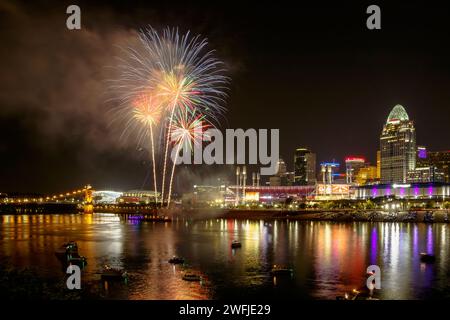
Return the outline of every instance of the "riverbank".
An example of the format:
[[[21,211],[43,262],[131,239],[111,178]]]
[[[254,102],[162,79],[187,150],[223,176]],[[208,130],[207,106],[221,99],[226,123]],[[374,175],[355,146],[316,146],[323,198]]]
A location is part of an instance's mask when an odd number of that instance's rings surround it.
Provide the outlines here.
[[[294,210],[272,209],[227,209],[215,208],[183,209],[179,208],[173,209],[158,209],[156,213],[154,209],[147,208],[138,210],[130,208],[124,211],[120,210],[105,210],[95,211],[95,213],[114,213],[124,217],[128,216],[141,215],[155,215],[162,216],[172,219],[192,219],[196,220],[213,219],[232,219],[255,220],[291,220],[314,221],[331,221],[350,222],[354,221],[369,222],[381,222],[446,223],[450,222],[450,209],[436,209],[409,211],[390,212],[375,210],[340,209],[332,210]],[[5,215],[32,215],[47,214],[43,212],[0,212],[0,216]],[[49,212],[48,214],[72,214],[77,213],[82,214],[82,212],[60,211],[58,212]]]
[[[197,219],[220,218],[228,219],[271,220],[292,220],[315,221],[336,221],[349,222],[353,221],[372,222],[405,222],[448,223],[450,219],[450,214],[449,210],[433,210],[411,211],[388,212],[373,210],[348,210],[344,209],[338,210],[299,210],[295,211],[287,210],[256,210],[234,209],[198,209],[194,210],[188,210],[174,214],[174,217],[179,217]]]

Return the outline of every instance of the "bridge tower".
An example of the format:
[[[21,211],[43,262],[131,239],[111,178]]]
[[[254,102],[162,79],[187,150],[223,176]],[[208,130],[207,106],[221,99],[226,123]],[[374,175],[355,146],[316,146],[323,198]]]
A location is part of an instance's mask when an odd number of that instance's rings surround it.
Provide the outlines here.
[[[93,212],[93,191],[94,191],[90,185],[86,185],[84,189],[84,213],[87,214],[92,214]]]

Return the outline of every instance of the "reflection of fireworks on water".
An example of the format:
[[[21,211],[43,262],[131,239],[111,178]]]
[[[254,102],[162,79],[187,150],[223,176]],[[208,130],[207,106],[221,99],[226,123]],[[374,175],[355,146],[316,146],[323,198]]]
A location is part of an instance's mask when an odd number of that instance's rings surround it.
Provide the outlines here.
[[[168,201],[168,205],[170,205],[174,172],[179,155],[180,149],[183,148],[183,152],[192,151],[196,147],[201,146],[203,139],[208,136],[204,131],[208,129],[211,125],[207,121],[205,116],[198,113],[196,109],[183,109],[176,112],[171,124],[171,140],[174,144],[176,149],[169,183]]]
[[[186,112],[200,114],[210,122],[218,123],[218,119],[225,110],[224,106],[225,90],[228,79],[224,74],[223,63],[213,56],[213,51],[206,51],[207,41],[198,36],[192,37],[189,32],[183,35],[179,35],[178,30],[167,28],[160,34],[154,29],[150,27],[139,33],[140,47],[126,49],[127,59],[122,59],[119,68],[121,76],[112,89],[120,92],[122,104],[128,105],[144,94],[152,100],[156,101],[161,114],[161,119],[152,123],[151,128],[157,123],[161,125],[162,133],[161,137],[164,142],[164,154],[161,193],[164,202],[165,184],[169,145],[174,117],[180,112]],[[146,115],[140,114],[141,110],[135,109],[133,117],[140,122],[143,128],[148,126]]]

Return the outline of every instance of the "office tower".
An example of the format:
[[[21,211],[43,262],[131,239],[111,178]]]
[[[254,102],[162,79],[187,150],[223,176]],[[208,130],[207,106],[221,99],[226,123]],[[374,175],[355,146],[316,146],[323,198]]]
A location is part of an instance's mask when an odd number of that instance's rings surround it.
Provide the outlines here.
[[[384,124],[380,140],[381,162],[381,183],[406,183],[408,172],[415,169],[416,163],[416,135],[413,121],[409,120],[409,117],[402,105],[396,105],[392,110],[389,115],[385,125]]]
[[[446,183],[450,183],[450,151],[428,151],[426,154],[426,158],[419,159],[421,166],[425,166],[434,167],[440,172],[444,175],[444,180]]]
[[[294,159],[294,185],[308,185],[315,184],[316,180],[316,154],[312,152],[306,148],[297,148],[295,152]]]

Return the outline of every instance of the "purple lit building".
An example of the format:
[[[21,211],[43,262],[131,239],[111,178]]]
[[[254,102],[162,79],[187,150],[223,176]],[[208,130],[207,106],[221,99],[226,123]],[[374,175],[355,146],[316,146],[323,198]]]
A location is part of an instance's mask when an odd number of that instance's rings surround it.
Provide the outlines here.
[[[445,200],[450,198],[450,183],[437,183],[416,183],[384,184],[377,185],[356,187],[354,190],[355,197],[358,199],[371,199],[383,197],[394,197],[400,199],[428,199]]]

